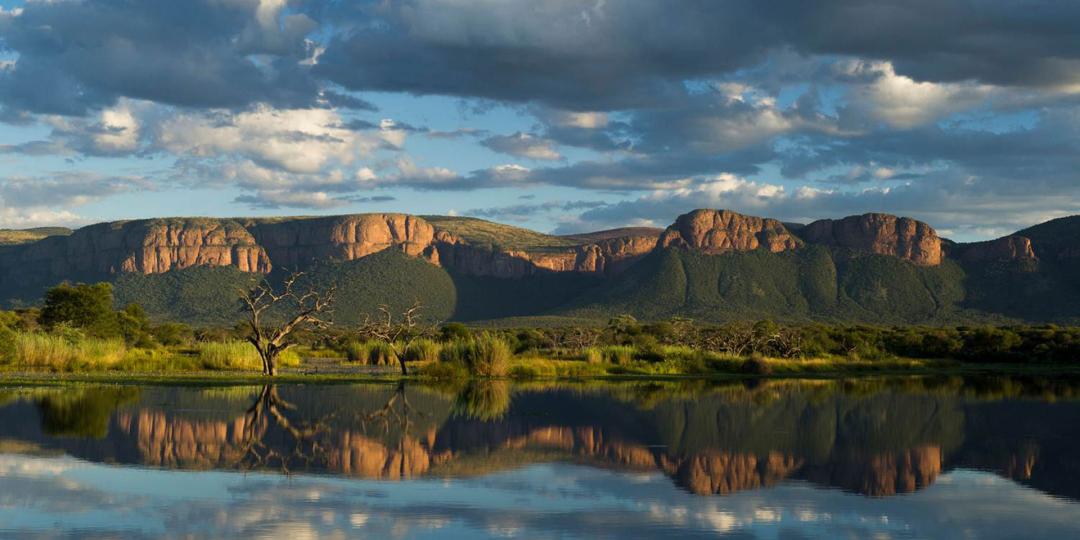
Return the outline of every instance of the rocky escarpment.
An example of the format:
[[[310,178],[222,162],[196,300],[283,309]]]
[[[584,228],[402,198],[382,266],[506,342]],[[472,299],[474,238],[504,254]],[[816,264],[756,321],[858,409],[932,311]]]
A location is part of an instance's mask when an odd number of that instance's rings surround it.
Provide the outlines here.
[[[812,222],[798,232],[805,242],[852,249],[859,251],[899,257],[924,266],[935,266],[940,264],[943,256],[941,240],[934,229],[925,223],[909,218],[876,213],[871,213],[858,216],[852,216],[837,220],[827,219]]]
[[[246,224],[256,240],[266,251],[275,266],[294,268],[322,260],[350,261],[393,247],[409,255],[424,258],[435,264],[439,263],[438,252],[435,248],[435,230],[431,224],[421,218],[404,214],[361,214],[318,218],[303,218],[284,220],[254,220]]]
[[[266,252],[242,225],[231,220],[184,218],[144,220],[99,224],[83,228],[66,237],[55,236],[24,246],[7,254],[10,267],[26,267],[61,278],[74,275],[132,272],[151,274],[197,266],[233,266],[245,272],[269,272],[271,264]]]
[[[687,248],[710,254],[715,254],[730,251],[748,251],[761,248],[774,253],[794,249],[799,246],[799,240],[779,221],[772,219],[748,216],[725,210],[714,210],[700,209],[678,217],[674,224],[667,228],[658,241],[660,246]]]
[[[607,237],[578,245],[562,247],[494,249],[481,245],[474,245],[446,231],[438,231],[436,245],[439,252],[439,261],[446,267],[468,275],[490,276],[506,278],[518,278],[539,273],[560,272],[572,272],[594,274],[617,273],[653,250],[657,246],[658,234],[645,231],[627,235]]]
[[[949,256],[966,263],[978,263],[1000,261],[1009,261],[1032,260],[1037,259],[1031,239],[1017,235],[1012,235],[989,241],[961,244],[956,245],[949,250]]]
[[[559,240],[555,246],[521,247],[507,248],[471,242],[414,215],[385,213],[303,218],[269,219],[249,219],[171,218],[107,223],[81,228],[69,237],[52,237],[21,246],[4,246],[0,254],[0,274],[28,270],[57,280],[124,273],[155,274],[197,266],[232,266],[244,272],[266,273],[275,268],[297,269],[318,261],[351,261],[391,248],[464,274],[512,278],[550,272],[615,273],[656,247],[658,233],[648,229],[635,229],[576,240]]]

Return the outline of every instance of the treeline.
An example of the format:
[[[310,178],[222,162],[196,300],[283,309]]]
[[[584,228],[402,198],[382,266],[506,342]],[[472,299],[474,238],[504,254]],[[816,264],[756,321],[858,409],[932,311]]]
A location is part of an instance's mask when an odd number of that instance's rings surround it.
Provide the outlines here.
[[[450,378],[471,375],[484,377],[617,374],[701,374],[737,371],[762,374],[778,368],[797,372],[818,361],[820,370],[847,369],[855,364],[881,368],[905,359],[953,360],[971,363],[1065,363],[1080,360],[1080,328],[1049,325],[1029,326],[962,326],[950,327],[798,324],[780,324],[770,320],[712,325],[681,318],[644,322],[627,315],[611,318],[605,325],[510,329],[469,327],[457,322],[431,326],[419,316],[423,307],[418,304],[401,314],[389,310],[361,324],[309,325],[290,333],[282,365],[297,366],[304,357],[336,358],[348,364],[398,366],[403,375],[413,375],[410,366],[418,366],[418,374]],[[65,371],[84,369],[145,370],[205,369],[258,369],[261,364],[258,352],[250,344],[251,328],[244,326],[198,328],[175,322],[153,323],[137,303],[116,311],[110,284],[60,284],[46,293],[42,308],[0,312],[0,365],[12,369],[42,369]]]

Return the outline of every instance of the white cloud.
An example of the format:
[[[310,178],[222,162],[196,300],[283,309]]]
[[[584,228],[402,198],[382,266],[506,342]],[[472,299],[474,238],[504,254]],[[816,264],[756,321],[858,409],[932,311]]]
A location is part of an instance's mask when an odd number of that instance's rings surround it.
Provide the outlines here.
[[[852,60],[838,64],[837,69],[845,75],[853,77],[873,77],[870,82],[852,87],[849,99],[849,106],[852,112],[887,124],[896,128],[906,129],[929,123],[959,112],[971,109],[985,102],[996,91],[992,86],[973,83],[940,83],[916,81],[909,77],[897,74],[891,62],[877,61]]]
[[[403,140],[393,129],[387,134],[363,134],[344,128],[337,112],[330,109],[276,109],[266,106],[260,106],[253,110],[232,115],[222,112],[207,114],[181,114],[164,121],[159,128],[157,145],[175,154],[207,158],[221,156],[241,157],[294,173],[317,173],[332,165],[349,165],[357,159],[387,145],[398,147]]]
[[[482,142],[483,145],[494,151],[518,157],[536,160],[556,161],[562,159],[562,155],[557,150],[553,141],[522,132],[518,132],[511,135],[489,137]]]

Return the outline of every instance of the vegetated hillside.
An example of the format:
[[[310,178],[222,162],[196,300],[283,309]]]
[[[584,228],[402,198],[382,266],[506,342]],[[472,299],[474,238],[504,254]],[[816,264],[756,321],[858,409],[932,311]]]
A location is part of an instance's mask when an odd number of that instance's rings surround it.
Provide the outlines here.
[[[800,250],[775,253],[760,250],[709,255],[678,249],[658,250],[622,275],[600,286],[566,312],[574,315],[626,313],[645,319],[658,319],[677,315],[712,321],[769,318],[793,321],[814,320],[895,323],[947,321],[977,317],[962,308],[964,271],[952,261],[936,267],[922,267],[894,257],[854,253],[820,246],[809,246]]]
[[[1080,216],[1054,220],[1001,239],[968,244],[944,243],[926,223],[878,213],[819,221],[801,228],[729,211],[704,209],[684,214],[666,229],[628,228],[565,236],[555,236],[472,218],[375,214],[278,219],[173,218],[97,224],[65,237],[48,237],[33,243],[0,246],[0,306],[18,306],[38,302],[46,288],[65,280],[75,282],[114,281],[119,304],[140,303],[157,319],[172,318],[200,324],[230,324],[238,320],[237,291],[264,277],[278,284],[289,269],[304,269],[318,286],[339,285],[338,320],[351,325],[384,303],[397,312],[419,300],[428,319],[471,321],[600,321],[625,312],[646,320],[685,315],[701,321],[772,318],[777,320],[884,323],[940,323],[1026,321],[1079,322],[1080,314]]]
[[[580,243],[569,238],[550,235],[522,228],[469,217],[445,216],[421,216],[437,229],[444,230],[474,245],[491,247],[501,249],[533,249],[570,247]]]
[[[344,262],[330,261],[305,269],[306,276],[297,289],[302,291],[312,286],[321,291],[336,286],[336,299],[333,318],[337,324],[356,324],[368,314],[377,315],[379,306],[385,304],[395,313],[399,313],[419,300],[423,305],[422,317],[431,320],[449,320],[453,315],[456,303],[455,286],[448,273],[443,269],[395,250],[386,250],[361,259]],[[232,325],[244,317],[239,300],[239,292],[256,284],[262,275],[241,272],[231,267],[194,267],[162,274],[121,274],[115,281],[115,295],[118,306],[134,303],[142,304],[152,318],[180,320],[204,325]],[[265,277],[272,284],[278,287],[288,272],[276,271]]]
[[[1019,237],[1029,238],[1036,258],[972,262],[961,263],[966,274],[965,287],[967,295],[964,305],[972,309],[1025,320],[1080,323],[1080,228],[1080,216],[1073,216],[1049,221],[1015,233]]]
[[[11,245],[22,244],[36,241],[51,236],[66,236],[71,234],[73,230],[63,227],[39,227],[41,228],[18,229],[0,229],[0,245]]]

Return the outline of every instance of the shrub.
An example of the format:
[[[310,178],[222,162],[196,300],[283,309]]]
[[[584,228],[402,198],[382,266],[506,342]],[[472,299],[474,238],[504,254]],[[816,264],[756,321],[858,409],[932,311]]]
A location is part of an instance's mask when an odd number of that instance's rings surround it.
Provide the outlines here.
[[[511,349],[504,340],[491,334],[485,333],[476,338],[474,353],[466,357],[466,365],[473,374],[482,377],[503,377],[507,375],[510,361],[513,355]]]
[[[366,358],[362,360],[368,365],[380,366],[391,365],[397,362],[397,356],[392,346],[388,343],[381,341],[369,341],[364,344],[366,351]]]
[[[466,340],[471,339],[472,335],[471,331],[464,324],[455,322],[445,324],[440,331],[441,338],[445,341]]]
[[[467,364],[467,358],[471,353],[473,343],[471,339],[455,339],[441,346],[439,354],[439,361],[445,363],[459,364],[463,366]]]
[[[409,362],[436,362],[439,360],[440,350],[439,344],[429,339],[417,339],[410,343],[404,352],[404,359]]]
[[[436,380],[456,380],[468,378],[468,372],[463,364],[454,362],[434,362],[421,367],[419,371],[419,375],[424,378]]]
[[[740,372],[743,373],[755,375],[768,375],[772,373],[772,368],[766,359],[760,355],[754,354],[743,362],[740,367]]]
[[[48,290],[45,296],[45,303],[40,315],[40,323],[47,328],[51,329],[58,325],[65,324],[84,329],[99,337],[114,337],[119,334],[119,325],[113,309],[113,292],[112,285],[108,283],[100,283],[92,285],[82,284],[73,285],[65,283]]]
[[[16,333],[6,326],[0,326],[0,363],[8,363],[14,361],[16,351],[15,347]]]
[[[604,356],[603,352],[600,348],[594,347],[590,347],[584,350],[584,359],[587,363],[592,364],[598,364],[604,362]]]
[[[603,348],[603,357],[605,362],[617,365],[626,365],[632,362],[635,352],[635,348],[631,346],[626,346],[616,345]]]

